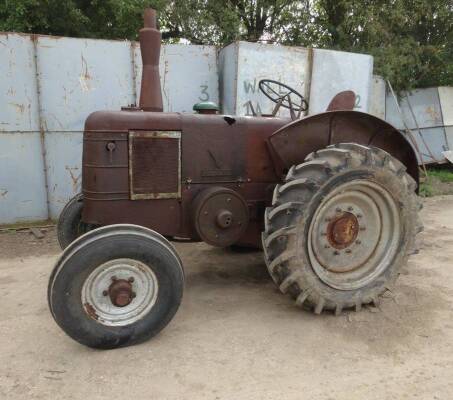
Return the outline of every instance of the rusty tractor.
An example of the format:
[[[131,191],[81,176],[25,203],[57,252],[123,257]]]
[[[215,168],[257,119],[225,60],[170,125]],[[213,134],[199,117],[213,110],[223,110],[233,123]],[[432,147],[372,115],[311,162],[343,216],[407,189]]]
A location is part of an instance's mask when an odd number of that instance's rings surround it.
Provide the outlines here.
[[[421,230],[417,192],[418,164],[413,148],[402,134],[388,123],[369,114],[353,111],[355,95],[349,91],[336,95],[326,112],[309,116],[302,116],[308,105],[303,96],[287,85],[271,80],[260,81],[261,91],[276,104],[273,114],[245,117],[219,114],[215,105],[203,103],[195,106],[196,113],[163,113],[159,69],[161,35],[156,26],[156,13],[149,8],[145,13],[145,26],[140,32],[143,72],[139,107],[126,107],[119,111],[93,112],[86,121],[83,144],[83,171],[82,192],[67,204],[59,219],[58,236],[63,252],[50,277],[48,295],[50,310],[58,325],[72,338],[85,345],[97,348],[112,348],[139,343],[153,336],[167,325],[178,309],[183,294],[184,276],[182,263],[170,241],[177,238],[205,242],[214,246],[238,246],[262,248],[269,273],[280,290],[293,298],[297,306],[320,314],[324,311],[339,314],[346,309],[360,310],[362,305],[379,302],[379,296],[392,286],[414,248],[415,235]],[[291,117],[279,118],[276,113],[284,107]]]

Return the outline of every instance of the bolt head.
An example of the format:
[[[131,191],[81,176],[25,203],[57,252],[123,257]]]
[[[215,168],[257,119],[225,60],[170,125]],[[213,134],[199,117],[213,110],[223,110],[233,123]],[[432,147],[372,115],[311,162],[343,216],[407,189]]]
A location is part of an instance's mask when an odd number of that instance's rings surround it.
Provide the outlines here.
[[[361,214],[357,214],[356,216],[358,219],[362,218],[362,215]]]
[[[356,244],[359,245],[362,243],[361,240],[356,240]]]
[[[137,296],[135,292],[132,292],[131,294],[131,298],[136,298],[136,296]]]
[[[351,211],[349,212],[353,211],[353,207],[351,206],[349,206],[348,209],[348,211]]]
[[[105,290],[102,292],[103,296],[107,296],[108,295],[108,291],[106,290]]]
[[[336,255],[340,255],[340,252],[338,251],[334,251],[334,253],[332,254]]]
[[[339,207],[337,207],[336,210],[337,213],[341,213],[342,211],[343,210]]]
[[[344,251],[348,254],[350,254],[352,252],[351,249],[347,249]]]
[[[135,279],[133,278],[135,277],[130,277],[128,280],[129,283],[133,283]]]

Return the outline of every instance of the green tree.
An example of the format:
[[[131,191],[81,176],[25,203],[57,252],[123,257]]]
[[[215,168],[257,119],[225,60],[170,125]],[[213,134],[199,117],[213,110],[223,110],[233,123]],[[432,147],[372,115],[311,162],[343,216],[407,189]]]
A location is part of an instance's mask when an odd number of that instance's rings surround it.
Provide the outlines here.
[[[372,54],[375,58],[375,72],[390,80],[396,89],[442,85],[453,85],[453,4],[448,0],[195,0],[0,0],[0,30],[28,32],[68,36],[135,40],[142,23],[141,16],[145,7],[151,6],[157,9],[164,40],[171,42],[185,41],[196,44],[212,44],[222,46],[236,40],[265,41],[291,45],[309,46]]]

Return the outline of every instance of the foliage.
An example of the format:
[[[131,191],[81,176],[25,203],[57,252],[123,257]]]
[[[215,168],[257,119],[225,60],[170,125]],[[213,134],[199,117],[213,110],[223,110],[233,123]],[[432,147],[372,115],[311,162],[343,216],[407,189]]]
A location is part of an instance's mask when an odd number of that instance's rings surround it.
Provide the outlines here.
[[[375,72],[390,80],[397,90],[440,85],[453,85],[453,6],[450,0],[206,0],[0,0],[0,30],[29,32],[80,37],[135,39],[142,22],[140,17],[145,7],[152,6],[158,10],[164,39],[170,42],[186,41],[197,44],[213,44],[223,46],[234,40],[265,41],[293,45],[309,46],[372,54],[375,58]]]
[[[423,180],[420,186],[420,196],[425,197],[431,197],[436,195],[449,194],[453,194],[453,168],[449,165],[430,167],[427,171],[427,176]]]

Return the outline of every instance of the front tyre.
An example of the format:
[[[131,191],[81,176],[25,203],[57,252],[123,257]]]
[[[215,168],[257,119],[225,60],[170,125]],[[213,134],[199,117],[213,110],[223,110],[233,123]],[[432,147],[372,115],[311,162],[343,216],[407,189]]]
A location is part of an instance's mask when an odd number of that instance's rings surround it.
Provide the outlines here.
[[[65,206],[60,214],[57,225],[57,236],[60,247],[63,250],[71,243],[79,237],[93,228],[93,226],[86,224],[82,221],[83,199],[83,195],[80,193],[73,197],[69,201]]]
[[[160,235],[146,228],[133,225],[112,225],[91,231],[73,242],[63,253],[56,265],[49,280],[48,299],[50,310],[55,320],[65,333],[78,342],[93,348],[108,349],[127,346],[143,342],[160,332],[171,320],[179,307],[183,295],[184,277],[182,264],[176,252],[170,243]]]
[[[267,266],[272,277],[282,292],[291,294],[299,306],[307,306],[319,314],[325,309],[341,313],[342,309],[354,307],[359,310],[363,304],[373,303],[377,304],[379,295],[394,284],[402,266],[407,263],[408,255],[413,252],[415,235],[421,230],[421,222],[418,216],[419,204],[415,191],[417,185],[400,162],[382,150],[355,144],[340,144],[312,153],[303,164],[291,168],[284,183],[275,188],[272,207],[266,210],[263,244]]]

